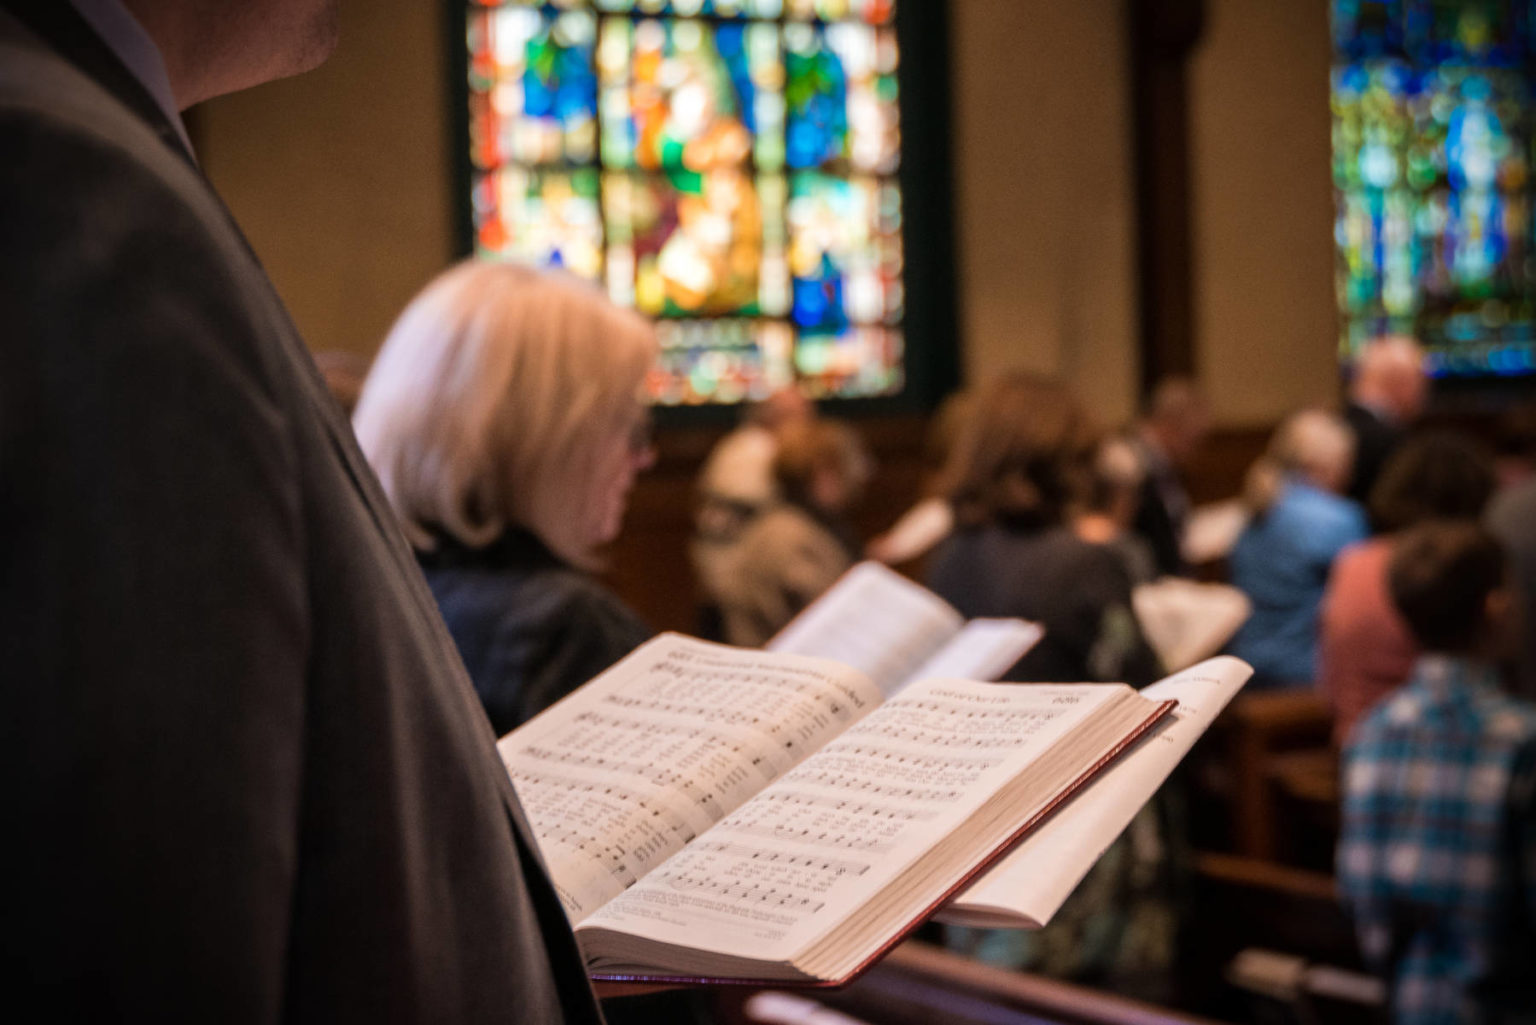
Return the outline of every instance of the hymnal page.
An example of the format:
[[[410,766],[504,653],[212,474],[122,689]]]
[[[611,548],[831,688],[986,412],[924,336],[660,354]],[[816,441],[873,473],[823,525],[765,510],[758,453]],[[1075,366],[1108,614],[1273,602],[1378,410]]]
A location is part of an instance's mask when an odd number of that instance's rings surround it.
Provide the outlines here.
[[[753,963],[733,966],[761,977],[783,977],[757,962],[784,962],[872,902],[924,854],[944,844],[960,842],[964,858],[981,857],[957,830],[1036,761],[1044,765],[1056,744],[1112,700],[1136,697],[1121,685],[1033,686],[1019,687],[946,680],[924,680],[892,699],[585,921],[578,931],[593,975],[634,971],[607,951],[665,948],[671,975],[708,977],[732,971],[719,955]],[[1055,793],[1047,788],[997,809],[989,826],[999,844]],[[882,901],[919,896],[883,894]],[[907,909],[900,903],[888,912],[898,915]]]
[[[875,686],[854,671],[822,660],[731,648],[668,634],[648,642],[615,666],[497,743],[571,921],[578,922],[880,703]]]
[[[931,497],[921,501],[903,514],[891,528],[870,543],[869,550],[873,557],[886,564],[895,565],[913,560],[929,551],[950,534],[954,526],[953,508],[945,498]]]
[[[977,619],[970,622],[929,659],[910,673],[909,681],[937,677],[995,680],[1015,664],[1045,634],[1040,624],[1014,619]]]
[[[1139,693],[1149,699],[1177,699],[1178,705],[1159,730],[1105,772],[956,897],[938,917],[944,922],[987,927],[1039,927],[1050,919],[1095,862],[1155,792],[1253,672],[1246,664],[1229,656],[1211,660],[1145,688]]]
[[[1133,591],[1133,608],[1146,638],[1158,655],[1166,672],[1178,672],[1215,655],[1246,621],[1251,611],[1251,604],[1246,595],[1235,587],[1213,583],[1201,583],[1169,576],[1152,583],[1137,586]]]
[[[964,618],[934,594],[878,563],[864,562],[851,569],[767,644],[765,650],[819,656],[850,665],[869,676],[888,696],[911,677],[913,670],[963,627]]]
[[[1249,513],[1245,503],[1238,498],[1197,506],[1190,513],[1181,543],[1181,551],[1186,562],[1196,566],[1227,557],[1248,521]]]

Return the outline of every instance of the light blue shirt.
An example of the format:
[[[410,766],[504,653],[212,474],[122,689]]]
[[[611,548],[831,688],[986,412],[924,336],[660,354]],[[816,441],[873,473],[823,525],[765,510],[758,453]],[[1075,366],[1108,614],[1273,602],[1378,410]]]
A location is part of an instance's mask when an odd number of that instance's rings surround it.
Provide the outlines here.
[[[69,0],[77,11],[151,96],[175,129],[187,153],[195,159],[195,155],[177,106],[162,56],[155,42],[120,0]]]
[[[1253,605],[1253,613],[1232,641],[1230,651],[1254,666],[1257,684],[1307,683],[1315,679],[1319,608],[1334,557],[1345,547],[1368,537],[1366,516],[1358,503],[1291,477],[1272,507],[1247,525],[1229,557],[1231,582],[1247,594]]]

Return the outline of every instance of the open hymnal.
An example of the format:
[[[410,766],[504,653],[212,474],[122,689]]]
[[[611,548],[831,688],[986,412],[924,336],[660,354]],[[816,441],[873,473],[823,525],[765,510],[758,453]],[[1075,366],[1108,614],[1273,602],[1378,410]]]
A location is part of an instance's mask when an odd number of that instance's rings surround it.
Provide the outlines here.
[[[1010,686],[943,678],[919,679],[888,698],[867,675],[837,662],[799,655],[731,648],[663,634],[498,743],[593,977],[838,984],[846,982],[952,897],[995,857],[1046,818],[1172,711],[1175,702],[1151,699],[1118,684]],[[1072,857],[1091,860],[1102,847],[1094,835]]]
[[[1097,776],[1074,799],[1026,837],[950,902],[938,917],[944,922],[983,927],[1038,927],[1047,923],[1102,853],[1151,797],[1252,674],[1250,666],[1233,657],[1217,657],[1140,690],[1143,698],[1178,701],[1177,707],[1153,734]]]
[[[994,680],[1015,664],[1044,634],[1040,625],[1017,619],[978,619],[968,622],[938,596],[877,562],[862,562],[848,571],[831,588],[811,604],[765,646],[767,650],[829,658],[861,670],[888,696],[913,680],[936,677]]]

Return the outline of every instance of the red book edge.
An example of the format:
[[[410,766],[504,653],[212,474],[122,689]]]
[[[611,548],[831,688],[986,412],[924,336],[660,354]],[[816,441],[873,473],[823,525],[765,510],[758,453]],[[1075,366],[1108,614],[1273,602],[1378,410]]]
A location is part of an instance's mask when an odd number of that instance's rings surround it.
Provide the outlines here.
[[[989,868],[1010,848],[1038,826],[1168,716],[1178,705],[1177,699],[1166,699],[1158,703],[1147,718],[1087,768],[1042,809],[1026,820],[1002,843],[978,862],[936,900],[900,929],[868,958],[843,977],[831,980],[789,980],[728,977],[724,978],[601,973],[588,976],[594,981],[675,984],[698,986],[742,986],[811,989],[839,988],[848,985],[877,963],[975,879]]]

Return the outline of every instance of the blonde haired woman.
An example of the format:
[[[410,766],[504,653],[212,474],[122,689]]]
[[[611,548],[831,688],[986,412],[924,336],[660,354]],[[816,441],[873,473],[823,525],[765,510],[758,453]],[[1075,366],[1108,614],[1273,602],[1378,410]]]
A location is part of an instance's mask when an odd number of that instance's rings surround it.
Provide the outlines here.
[[[353,421],[358,437],[408,535],[496,732],[510,730],[611,664],[652,634],[636,615],[589,574],[601,564],[596,551],[618,534],[634,477],[654,460],[640,388],[657,350],[652,329],[640,316],[612,305],[599,291],[567,275],[508,264],[465,262],[441,274],[407,307],[388,335],[365,384]]]
[[[1276,430],[1265,453],[1249,471],[1244,497],[1252,516],[1229,557],[1231,582],[1249,596],[1254,612],[1232,641],[1231,651],[1255,667],[1250,688],[1292,686],[1309,683],[1316,678],[1320,606],[1331,567],[1340,550],[1368,536],[1367,520],[1361,507],[1341,494],[1351,479],[1355,439],[1343,417],[1324,410],[1310,409],[1293,414]]]

